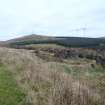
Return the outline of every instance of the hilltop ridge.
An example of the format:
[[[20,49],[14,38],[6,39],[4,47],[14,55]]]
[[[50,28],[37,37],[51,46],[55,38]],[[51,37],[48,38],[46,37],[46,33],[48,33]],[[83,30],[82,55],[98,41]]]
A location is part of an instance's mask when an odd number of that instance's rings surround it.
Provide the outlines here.
[[[64,46],[73,47],[90,47],[88,48],[92,47],[94,48],[95,46],[95,48],[99,47],[97,48],[103,47],[104,49],[105,43],[105,38],[96,38],[80,37],[53,37],[41,35],[31,34],[33,35],[28,35],[21,37],[8,40],[0,43],[0,45],[5,46],[10,46],[11,48],[11,44],[13,46],[17,45],[16,46],[28,45],[33,44],[56,44]]]

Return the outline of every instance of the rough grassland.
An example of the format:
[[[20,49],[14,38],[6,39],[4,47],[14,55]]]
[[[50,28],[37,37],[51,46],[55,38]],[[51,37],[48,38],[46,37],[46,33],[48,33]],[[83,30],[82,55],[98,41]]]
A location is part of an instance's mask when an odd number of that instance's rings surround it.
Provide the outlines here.
[[[13,78],[12,74],[8,71],[6,67],[2,65],[0,65],[0,105],[25,105],[24,100],[24,96],[25,96],[21,91],[17,85],[15,80]]]
[[[0,80],[2,81],[0,85],[1,91],[1,89],[5,89],[5,91],[1,92],[0,93],[0,98],[3,97],[1,98],[6,101],[2,101],[6,103],[0,103],[0,105],[105,105],[105,69],[95,65],[93,69],[90,65],[89,67],[85,65],[84,61],[79,61],[82,65],[78,64],[78,62],[72,62],[66,63],[60,62],[62,63],[56,62],[48,62],[41,59],[34,54],[27,50],[3,48],[1,46],[0,51],[0,62],[6,66],[4,66],[0,68]],[[26,104],[20,102],[24,101],[24,95],[17,86],[16,83],[21,87],[24,91],[26,95]],[[9,94],[4,93],[8,90]],[[8,70],[4,67],[8,67]],[[14,76],[15,80],[13,78]],[[4,86],[3,88],[1,87]]]

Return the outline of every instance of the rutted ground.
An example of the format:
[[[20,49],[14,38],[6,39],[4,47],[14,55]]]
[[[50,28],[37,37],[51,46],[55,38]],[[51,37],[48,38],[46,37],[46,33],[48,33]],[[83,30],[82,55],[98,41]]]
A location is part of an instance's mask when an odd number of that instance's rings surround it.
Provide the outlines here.
[[[67,63],[63,62],[53,62],[45,61],[36,56],[35,53],[30,53],[30,51],[25,50],[2,48],[0,48],[0,60],[4,65],[8,67],[8,69],[14,76],[18,84],[25,93],[26,95],[26,105],[105,105],[105,70],[100,66],[94,65],[94,69],[90,66],[81,67],[75,66],[79,64],[78,63],[74,65],[75,61]],[[85,59],[83,61],[81,60],[80,59],[80,63],[84,62],[84,61],[88,63]],[[78,61],[79,61],[79,59],[74,59]],[[73,64],[74,66],[71,65]]]

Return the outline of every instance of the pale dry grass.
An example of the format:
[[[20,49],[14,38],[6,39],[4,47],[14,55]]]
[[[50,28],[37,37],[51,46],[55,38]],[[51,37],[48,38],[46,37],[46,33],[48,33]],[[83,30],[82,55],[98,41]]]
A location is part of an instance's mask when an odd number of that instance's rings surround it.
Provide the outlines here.
[[[0,62],[8,66],[9,70],[13,73],[16,80],[20,87],[22,87],[23,91],[26,93],[27,97],[27,105],[105,105],[103,101],[99,101],[101,100],[101,97],[96,90],[95,92],[89,85],[88,80],[74,79],[71,75],[64,72],[63,73],[63,68],[59,66],[59,64],[55,62],[45,62],[33,54],[26,50],[20,50],[4,48],[1,47],[0,50]]]
[[[32,44],[30,45],[25,45],[26,49],[28,47],[35,49],[39,49],[52,48],[57,48],[64,49],[65,47],[55,44]]]

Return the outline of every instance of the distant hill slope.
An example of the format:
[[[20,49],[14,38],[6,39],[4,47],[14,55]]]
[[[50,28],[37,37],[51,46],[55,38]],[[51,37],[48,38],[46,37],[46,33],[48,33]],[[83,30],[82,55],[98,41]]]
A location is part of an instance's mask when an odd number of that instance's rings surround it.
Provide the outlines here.
[[[32,44],[56,44],[65,46],[74,47],[98,47],[102,46],[100,47],[105,47],[105,39],[103,38],[93,38],[77,37],[52,37],[37,35],[30,35],[26,36],[14,39],[9,40],[4,42],[3,44],[7,46],[13,47],[14,46],[20,46]]]
[[[6,44],[6,42],[4,41],[0,41],[0,46],[5,46]]]
[[[25,36],[18,38],[12,39],[5,42],[10,43],[16,42],[25,41],[38,40],[47,40],[51,39],[51,37],[38,35],[34,34],[26,36]]]

